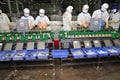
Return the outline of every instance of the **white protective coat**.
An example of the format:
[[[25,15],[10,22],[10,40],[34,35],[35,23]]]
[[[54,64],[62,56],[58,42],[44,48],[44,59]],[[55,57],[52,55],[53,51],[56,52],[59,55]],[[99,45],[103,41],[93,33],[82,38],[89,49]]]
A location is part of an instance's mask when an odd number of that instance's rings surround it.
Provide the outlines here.
[[[81,12],[78,16],[77,20],[77,24],[81,25],[82,24],[85,22],[90,23],[91,15],[89,13],[85,13]]]
[[[33,17],[29,15],[30,16],[22,16],[21,19],[27,19],[30,27],[31,24],[32,25],[34,26],[35,25],[35,21]]]
[[[120,13],[118,12],[114,13],[116,14],[112,13],[111,15],[111,19],[115,22],[114,23],[110,23],[110,25],[113,29],[118,31],[120,23]]]
[[[107,11],[102,12],[100,9],[95,11],[94,10],[92,17],[92,18],[99,19],[100,18],[106,22],[107,20],[108,22],[109,16],[109,15]]]
[[[43,16],[37,16],[35,22],[36,26],[38,23],[44,24],[46,23],[49,24],[50,23],[49,18],[45,15]]]
[[[71,29],[72,21],[72,14],[71,13],[66,11],[63,15],[63,30],[68,31],[72,30]]]
[[[1,13],[0,16],[0,32],[10,32],[10,28],[9,27],[10,21],[8,17],[5,13]]]

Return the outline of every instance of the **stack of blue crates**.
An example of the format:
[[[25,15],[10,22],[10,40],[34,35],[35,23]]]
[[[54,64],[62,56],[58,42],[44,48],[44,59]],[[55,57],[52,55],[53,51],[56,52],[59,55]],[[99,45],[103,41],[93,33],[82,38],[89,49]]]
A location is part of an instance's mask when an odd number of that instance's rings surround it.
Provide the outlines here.
[[[97,53],[94,49],[95,48],[84,48],[82,49],[85,54],[87,58],[93,58],[97,57],[98,54]]]
[[[17,50],[15,55],[13,56],[13,60],[24,60],[25,58],[26,50]]]
[[[84,58],[84,54],[85,55],[81,49],[79,48],[74,48],[69,50],[71,51],[71,52],[73,56],[73,58],[77,59],[80,58]]]
[[[40,59],[48,59],[49,54],[49,50],[50,49],[46,48],[42,50],[38,50],[37,58]]]
[[[52,54],[53,58],[67,58],[69,54],[68,50],[52,50]]]
[[[36,59],[38,52],[37,50],[27,50],[26,52],[25,59],[28,60],[36,60]]]
[[[103,47],[99,47],[101,48],[94,48],[94,49],[98,54],[99,57],[105,57],[109,55],[109,52]]]
[[[119,54],[119,53],[118,49],[113,46],[109,47],[106,47],[106,50],[109,52],[110,56],[118,56]]]
[[[3,51],[0,55],[0,61],[8,61],[12,60],[13,55],[14,57],[15,51]]]

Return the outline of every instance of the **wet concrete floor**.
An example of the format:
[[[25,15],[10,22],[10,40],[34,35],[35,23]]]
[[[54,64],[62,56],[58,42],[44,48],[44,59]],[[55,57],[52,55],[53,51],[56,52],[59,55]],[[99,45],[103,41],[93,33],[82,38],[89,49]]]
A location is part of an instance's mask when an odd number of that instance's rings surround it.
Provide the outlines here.
[[[83,65],[70,67],[70,66],[68,67],[64,67],[62,70],[58,64],[57,66],[56,64],[55,69],[49,68],[30,68],[26,69],[25,67],[25,69],[23,68],[15,70],[13,69],[0,69],[0,80],[120,80],[120,63],[111,63],[107,64],[104,64],[100,65],[99,69],[96,65],[90,64],[92,65]]]

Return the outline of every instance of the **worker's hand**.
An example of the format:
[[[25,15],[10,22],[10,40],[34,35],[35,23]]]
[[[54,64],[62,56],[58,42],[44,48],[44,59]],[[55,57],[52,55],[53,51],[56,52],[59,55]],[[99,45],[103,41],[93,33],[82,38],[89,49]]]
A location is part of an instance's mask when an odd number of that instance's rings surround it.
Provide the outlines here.
[[[115,21],[113,20],[109,20],[109,23],[115,23]]]
[[[44,30],[45,30],[48,25],[46,23],[42,24],[40,23],[37,25],[39,29]]]
[[[75,28],[72,24],[71,26],[71,29],[74,30],[75,30]]]
[[[105,28],[108,29],[109,27],[109,25],[107,21],[106,24]]]
[[[34,26],[31,24],[30,23],[29,29],[32,30]]]
[[[37,25],[39,29],[42,29],[42,24],[39,22]]]
[[[88,28],[89,24],[86,22],[82,24],[84,28]]]
[[[8,25],[10,29],[11,30],[12,30],[13,26],[11,23],[8,23]]]
[[[42,28],[45,29],[47,29],[45,28],[49,25],[47,23],[43,23],[45,24],[42,24]]]

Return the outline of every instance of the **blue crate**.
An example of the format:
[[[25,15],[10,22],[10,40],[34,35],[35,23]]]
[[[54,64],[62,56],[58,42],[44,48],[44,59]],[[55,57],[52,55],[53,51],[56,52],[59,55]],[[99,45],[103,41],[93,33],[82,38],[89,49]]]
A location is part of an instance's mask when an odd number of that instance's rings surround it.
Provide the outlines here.
[[[67,58],[69,53],[68,50],[52,50],[52,57],[55,58]]]
[[[0,61],[8,61],[12,60],[13,55],[14,57],[15,51],[3,51],[2,53],[1,51],[0,57]]]
[[[71,52],[73,56],[73,58],[77,59],[80,58],[84,58],[85,54],[83,52],[80,48],[74,48],[69,50],[71,51]]]
[[[120,55],[120,46],[118,46],[114,48],[118,49],[117,50]]]
[[[109,52],[110,56],[118,56],[120,52],[119,53],[118,49],[113,46],[109,47],[105,47],[108,52]]]
[[[13,60],[24,60],[26,52],[26,50],[17,50],[15,55],[13,56]]]
[[[37,50],[27,50],[25,55],[25,59],[28,60],[36,60],[36,59],[38,52]]]
[[[97,53],[94,49],[95,48],[83,48],[82,50],[85,54],[87,58],[93,58],[97,57],[98,54]]]
[[[37,58],[40,59],[48,59],[49,53],[49,49],[47,48],[43,50],[38,50]]]
[[[94,49],[98,54],[99,57],[105,57],[109,55],[109,52],[103,47],[99,47],[101,48],[94,48]]]

